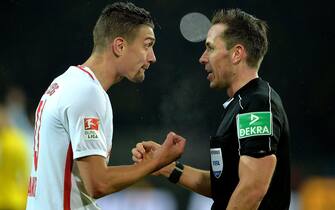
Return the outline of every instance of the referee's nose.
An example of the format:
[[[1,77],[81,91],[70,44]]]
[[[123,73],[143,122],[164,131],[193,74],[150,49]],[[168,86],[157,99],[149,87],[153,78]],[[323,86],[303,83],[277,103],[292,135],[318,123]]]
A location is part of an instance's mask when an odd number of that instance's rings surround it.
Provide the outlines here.
[[[199,59],[199,62],[204,65],[208,63],[208,54],[206,49]]]

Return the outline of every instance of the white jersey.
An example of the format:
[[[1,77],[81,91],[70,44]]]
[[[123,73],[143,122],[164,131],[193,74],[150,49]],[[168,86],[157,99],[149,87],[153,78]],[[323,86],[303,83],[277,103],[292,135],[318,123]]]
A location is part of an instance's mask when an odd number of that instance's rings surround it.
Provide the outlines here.
[[[71,66],[67,71],[55,79],[42,97],[37,108],[35,118],[35,130],[33,164],[29,183],[27,206],[27,210],[74,210],[99,209],[96,205],[94,199],[89,196],[85,189],[74,160],[78,158],[93,155],[99,155],[105,157],[108,162],[112,142],[113,126],[112,122],[113,118],[111,104],[108,96],[95,76],[89,68],[80,66],[77,67]]]

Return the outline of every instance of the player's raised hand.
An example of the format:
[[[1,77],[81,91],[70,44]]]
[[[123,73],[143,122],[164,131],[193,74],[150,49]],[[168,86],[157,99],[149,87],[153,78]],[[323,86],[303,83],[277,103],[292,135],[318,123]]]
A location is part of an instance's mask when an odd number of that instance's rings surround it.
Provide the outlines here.
[[[137,143],[136,147],[132,149],[132,158],[135,163],[138,163],[144,160],[148,160],[153,159],[157,161],[157,170],[158,170],[174,161],[180,157],[184,151],[185,143],[186,145],[186,140],[182,136],[178,135],[173,132],[169,132],[165,140],[162,145],[159,144],[153,141],[145,141]]]
[[[161,147],[161,145],[153,141],[143,141],[141,142],[136,144],[136,147],[132,149],[132,158],[135,163],[141,162],[144,158],[146,154],[147,153],[152,152],[156,150]]]
[[[162,147],[157,148],[154,151],[154,157],[157,158],[158,163],[158,167],[159,169],[169,164],[177,159],[181,156],[184,151],[185,145],[186,145],[186,141],[183,137],[178,135],[173,132],[169,132],[165,140],[161,146]]]

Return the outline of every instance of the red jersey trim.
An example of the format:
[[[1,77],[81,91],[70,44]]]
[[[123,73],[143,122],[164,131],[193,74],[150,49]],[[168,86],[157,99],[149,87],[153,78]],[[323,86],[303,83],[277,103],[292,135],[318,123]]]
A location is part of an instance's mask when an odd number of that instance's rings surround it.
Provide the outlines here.
[[[34,134],[34,167],[35,171],[37,171],[38,163],[39,148],[40,144],[40,131],[42,122],[41,121],[42,116],[43,112],[46,102],[46,100],[44,101],[41,100],[38,106],[35,119],[36,119]],[[37,138],[36,136],[37,134]],[[36,147],[38,148],[35,148]]]
[[[70,202],[71,188],[71,175],[73,163],[73,155],[72,146],[70,142],[67,152],[65,168],[64,179],[64,202],[63,204],[64,210],[71,210]]]
[[[77,65],[78,68],[89,75],[93,80],[95,80],[92,74],[83,68],[83,66],[79,65]]]

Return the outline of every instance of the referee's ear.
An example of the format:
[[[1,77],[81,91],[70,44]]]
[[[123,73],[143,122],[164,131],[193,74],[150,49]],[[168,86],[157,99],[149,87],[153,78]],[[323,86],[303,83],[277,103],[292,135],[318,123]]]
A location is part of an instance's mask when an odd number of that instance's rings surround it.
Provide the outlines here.
[[[235,45],[232,49],[232,55],[231,60],[232,58],[232,63],[235,64],[235,65],[240,63],[241,61],[246,59],[247,54],[245,49],[243,45],[239,44]]]

